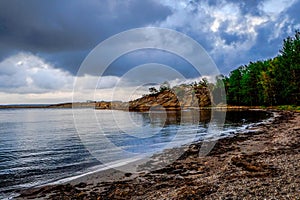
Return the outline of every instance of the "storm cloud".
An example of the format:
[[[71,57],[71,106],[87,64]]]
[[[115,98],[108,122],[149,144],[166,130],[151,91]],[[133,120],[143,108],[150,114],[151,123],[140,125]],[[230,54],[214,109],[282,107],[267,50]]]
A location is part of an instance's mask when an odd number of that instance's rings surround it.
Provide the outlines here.
[[[57,67],[65,68],[75,74],[81,62],[88,52],[100,42],[112,35],[128,29],[145,26],[157,21],[163,20],[171,13],[170,9],[155,2],[150,0],[141,1],[137,0],[126,1],[110,0],[94,0],[86,1],[76,0],[71,2],[66,0],[52,0],[48,1],[30,0],[26,1],[18,0],[0,1],[0,58],[4,59],[7,56],[20,51],[28,51],[35,54],[39,54],[48,60],[55,63]]]
[[[300,28],[300,0],[264,0],[260,1],[212,0],[131,0],[127,1],[111,0],[91,0],[87,1],[77,0],[72,1],[62,0],[2,0],[0,4],[0,94],[15,96],[21,94],[48,94],[52,92],[71,92],[73,79],[74,81],[80,65],[93,48],[106,39],[120,32],[135,28],[146,27],[155,27],[168,28],[184,33],[199,42],[214,60],[221,73],[228,74],[232,69],[256,60],[268,59],[278,54],[283,39],[293,34],[295,30]],[[109,89],[125,73],[136,66],[148,63],[159,63],[170,66],[177,70],[187,78],[194,79],[197,75],[190,65],[183,59],[168,52],[148,50],[143,50],[126,54],[114,61],[105,73],[107,83],[104,88]],[[91,72],[81,77],[97,78],[97,73]],[[0,96],[0,101],[6,98]]]

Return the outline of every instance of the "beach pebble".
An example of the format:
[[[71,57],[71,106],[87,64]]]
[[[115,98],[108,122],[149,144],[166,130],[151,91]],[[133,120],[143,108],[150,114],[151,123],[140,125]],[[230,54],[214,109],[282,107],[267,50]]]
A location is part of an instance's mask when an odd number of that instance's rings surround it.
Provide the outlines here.
[[[82,182],[78,183],[80,184],[75,185],[75,187],[80,188],[84,188],[88,185],[86,183]]]
[[[124,173],[125,177],[129,177],[133,174],[131,173],[125,173],[125,175]]]

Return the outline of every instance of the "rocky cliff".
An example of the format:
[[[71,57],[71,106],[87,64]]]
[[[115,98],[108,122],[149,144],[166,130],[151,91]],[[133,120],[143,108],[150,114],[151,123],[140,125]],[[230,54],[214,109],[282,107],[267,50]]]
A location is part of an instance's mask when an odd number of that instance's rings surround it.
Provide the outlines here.
[[[180,86],[176,86],[170,90],[167,90],[153,94],[146,95],[138,99],[129,102],[129,111],[147,111],[151,109],[156,109],[177,110],[191,108],[206,107],[211,105],[211,102],[209,90],[205,87]]]
[[[138,99],[128,102],[112,101],[114,102],[104,102],[106,101],[96,102],[95,109],[113,109],[118,110],[141,111],[147,111],[153,109],[179,110],[188,108],[192,108],[207,107],[211,105],[211,100],[210,93],[207,87],[194,86],[184,85],[179,85],[181,86],[176,86],[171,89],[167,89],[163,91],[152,94],[145,95]]]

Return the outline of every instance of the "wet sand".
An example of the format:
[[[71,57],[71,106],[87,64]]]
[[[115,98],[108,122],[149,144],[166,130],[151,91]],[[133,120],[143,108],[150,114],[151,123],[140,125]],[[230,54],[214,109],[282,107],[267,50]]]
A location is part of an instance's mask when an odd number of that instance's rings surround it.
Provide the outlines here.
[[[199,151],[202,143],[196,143],[189,146],[184,154],[175,162],[161,169],[149,172],[131,173],[127,173],[112,169],[90,174],[64,184],[53,185],[21,191],[21,195],[16,199],[300,199],[300,113],[284,111],[277,112],[278,116],[270,123],[260,124],[253,128],[247,133],[239,133],[232,137],[225,138],[218,140],[212,151],[207,155],[203,157],[199,157]],[[141,163],[132,163],[128,167],[136,168]],[[168,151],[168,155],[172,155],[172,151],[176,151],[176,148]],[[149,161],[147,166],[152,165]]]

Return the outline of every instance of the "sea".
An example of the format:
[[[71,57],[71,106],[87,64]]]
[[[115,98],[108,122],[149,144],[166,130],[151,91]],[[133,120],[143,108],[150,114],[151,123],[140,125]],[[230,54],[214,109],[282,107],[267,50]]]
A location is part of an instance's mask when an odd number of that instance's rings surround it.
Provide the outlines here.
[[[130,112],[114,110],[76,109],[27,109],[0,109],[0,199],[14,197],[20,190],[41,185],[50,184],[61,180],[65,180],[101,169],[109,167],[111,163],[125,163],[138,157],[148,156],[161,152],[166,149],[209,138],[226,137],[245,130],[251,126],[271,118],[272,114],[264,111],[227,111],[225,120],[220,133],[214,134],[209,130],[212,123],[212,114],[210,110],[196,111],[190,110],[167,112],[160,111],[144,112]]]

